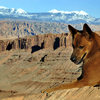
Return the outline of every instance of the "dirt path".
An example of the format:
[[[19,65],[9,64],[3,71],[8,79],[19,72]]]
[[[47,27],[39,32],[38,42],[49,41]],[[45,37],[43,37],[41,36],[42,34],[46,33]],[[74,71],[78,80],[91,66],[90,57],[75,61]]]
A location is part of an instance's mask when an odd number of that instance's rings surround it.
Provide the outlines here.
[[[4,58],[5,59],[0,60],[0,65],[7,61],[10,57],[11,57],[12,53],[5,53],[5,55],[9,55]]]

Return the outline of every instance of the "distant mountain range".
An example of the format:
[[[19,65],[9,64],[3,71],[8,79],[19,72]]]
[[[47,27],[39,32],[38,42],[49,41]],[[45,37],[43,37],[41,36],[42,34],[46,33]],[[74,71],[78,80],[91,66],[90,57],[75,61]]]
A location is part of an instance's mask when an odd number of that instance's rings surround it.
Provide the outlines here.
[[[0,6],[0,20],[7,19],[18,19],[22,20],[20,19],[27,20],[39,21],[46,22],[56,22],[75,24],[83,23],[96,24],[100,24],[100,18],[96,18],[91,16],[87,13],[84,11],[69,11],[71,12],[65,11],[59,11],[55,9],[52,10],[48,12],[42,13],[31,13],[27,12],[20,8],[20,9],[11,8],[11,9],[6,7]]]

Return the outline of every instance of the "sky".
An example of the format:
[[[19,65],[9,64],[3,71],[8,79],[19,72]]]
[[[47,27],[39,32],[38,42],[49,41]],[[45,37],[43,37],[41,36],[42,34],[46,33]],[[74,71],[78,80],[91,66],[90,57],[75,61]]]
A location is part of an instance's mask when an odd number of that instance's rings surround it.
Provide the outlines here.
[[[97,18],[100,18],[100,0],[0,0],[0,6],[4,6],[10,8],[17,8],[15,9],[21,8],[26,11],[29,12],[47,12],[53,9],[61,10],[66,11],[80,11],[82,10],[86,12],[90,15]]]

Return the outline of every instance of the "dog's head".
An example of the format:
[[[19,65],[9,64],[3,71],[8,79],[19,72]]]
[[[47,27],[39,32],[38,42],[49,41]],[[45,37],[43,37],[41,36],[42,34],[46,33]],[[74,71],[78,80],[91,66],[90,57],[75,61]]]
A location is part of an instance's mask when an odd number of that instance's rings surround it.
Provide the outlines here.
[[[74,28],[70,25],[68,25],[69,30],[72,35],[72,42],[73,52],[70,59],[72,59],[70,60],[76,64],[79,64],[86,59],[88,55],[91,50],[92,46],[92,42],[93,44],[92,39],[94,34],[91,30],[87,24],[84,24],[83,29],[84,30],[80,31]]]

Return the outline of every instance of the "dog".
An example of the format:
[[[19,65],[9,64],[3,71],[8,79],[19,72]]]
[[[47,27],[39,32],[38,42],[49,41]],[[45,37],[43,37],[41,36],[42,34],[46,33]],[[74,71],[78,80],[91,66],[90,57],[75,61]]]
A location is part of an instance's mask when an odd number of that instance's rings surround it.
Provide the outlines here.
[[[76,29],[70,25],[68,25],[68,28],[72,36],[72,42],[73,52],[70,59],[72,62],[78,65],[78,64],[83,63],[82,66],[82,73],[80,77],[76,79],[78,80],[77,81],[67,84],[62,84],[58,86],[47,89],[42,91],[42,93],[48,93],[58,90],[68,89],[75,88],[80,88],[86,86],[95,86],[100,84],[100,36],[96,34],[96,33],[92,31],[90,27],[86,24],[83,25],[83,30],[80,30],[82,31]]]

